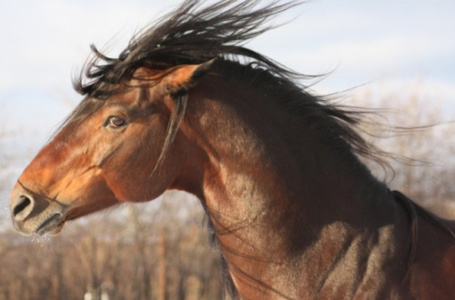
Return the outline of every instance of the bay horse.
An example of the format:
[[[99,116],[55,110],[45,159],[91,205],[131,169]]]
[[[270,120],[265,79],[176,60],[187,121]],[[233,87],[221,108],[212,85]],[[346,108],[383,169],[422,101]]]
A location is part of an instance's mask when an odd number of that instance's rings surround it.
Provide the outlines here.
[[[300,3],[293,2],[248,0],[222,0],[208,6],[197,0],[185,0],[181,6],[135,36],[118,58],[107,57],[93,46],[94,55],[85,68],[85,73],[75,80],[75,88],[85,97],[59,131],[36,156],[18,179],[10,198],[11,215],[15,228],[25,235],[57,234],[66,222],[126,201],[136,202],[153,200],[169,189],[184,190],[197,196],[207,213],[213,230],[212,240],[219,248],[226,273],[226,288],[234,299],[455,299],[455,244],[454,225],[427,212],[398,191],[390,191],[386,184],[375,178],[358,157],[380,158],[380,151],[361,137],[356,130],[361,114],[313,95],[299,83],[300,75],[241,44],[268,30],[270,18]]]

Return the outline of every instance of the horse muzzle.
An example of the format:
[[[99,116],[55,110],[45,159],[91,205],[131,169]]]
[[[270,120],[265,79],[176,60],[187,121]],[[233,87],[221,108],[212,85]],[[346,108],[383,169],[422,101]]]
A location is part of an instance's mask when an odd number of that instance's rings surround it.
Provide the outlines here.
[[[10,199],[10,208],[12,221],[16,230],[22,234],[27,236],[32,235],[57,234],[61,231],[66,219],[66,206],[56,201],[51,201],[45,197],[41,197],[25,188],[20,184],[16,184],[16,185],[12,192]]]

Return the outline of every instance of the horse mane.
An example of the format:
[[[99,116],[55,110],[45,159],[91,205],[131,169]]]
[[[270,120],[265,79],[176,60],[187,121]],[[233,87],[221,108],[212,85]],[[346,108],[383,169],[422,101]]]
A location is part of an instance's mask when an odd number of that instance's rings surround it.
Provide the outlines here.
[[[244,1],[240,0],[221,0],[204,8],[205,1],[197,0],[185,0],[182,5],[142,30],[131,39],[127,47],[115,58],[108,57],[102,53],[92,44],[91,47],[94,55],[85,66],[79,77],[73,81],[74,87],[80,94],[99,98],[115,94],[119,84],[130,79],[134,71],[141,66],[161,70],[184,64],[199,64],[215,58],[237,59],[241,57],[256,61],[267,67],[269,71],[280,77],[296,77],[301,75],[258,53],[242,46],[243,43],[275,27],[273,25],[262,26],[274,16],[299,4],[294,1],[286,2],[275,0],[266,1],[254,0]]]

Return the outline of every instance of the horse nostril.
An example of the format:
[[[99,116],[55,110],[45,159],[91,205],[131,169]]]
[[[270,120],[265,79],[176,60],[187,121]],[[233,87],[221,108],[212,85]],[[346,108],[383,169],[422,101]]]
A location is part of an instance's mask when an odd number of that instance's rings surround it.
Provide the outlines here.
[[[25,219],[32,211],[33,205],[33,200],[28,197],[23,195],[18,198],[17,199],[16,203],[13,204],[12,214],[14,219],[18,221],[21,221]]]

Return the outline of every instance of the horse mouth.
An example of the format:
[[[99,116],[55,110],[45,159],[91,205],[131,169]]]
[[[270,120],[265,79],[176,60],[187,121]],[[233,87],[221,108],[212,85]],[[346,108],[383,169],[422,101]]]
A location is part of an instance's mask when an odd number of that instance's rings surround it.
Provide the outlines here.
[[[62,214],[58,213],[51,215],[48,219],[47,219],[36,229],[35,233],[42,236],[42,235],[46,234],[55,235],[59,234],[62,229],[65,222],[65,220]]]

